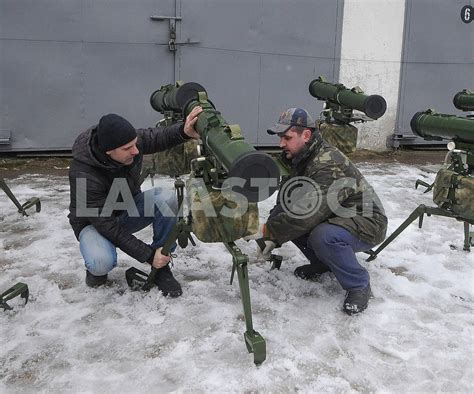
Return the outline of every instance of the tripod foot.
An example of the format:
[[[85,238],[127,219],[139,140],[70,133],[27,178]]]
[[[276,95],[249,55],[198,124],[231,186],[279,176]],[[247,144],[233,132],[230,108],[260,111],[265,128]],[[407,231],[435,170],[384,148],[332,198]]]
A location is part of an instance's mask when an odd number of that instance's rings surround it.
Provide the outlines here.
[[[248,352],[254,354],[254,361],[255,365],[259,365],[265,361],[266,357],[266,343],[263,337],[256,331],[250,332],[244,332],[244,338],[245,342]]]

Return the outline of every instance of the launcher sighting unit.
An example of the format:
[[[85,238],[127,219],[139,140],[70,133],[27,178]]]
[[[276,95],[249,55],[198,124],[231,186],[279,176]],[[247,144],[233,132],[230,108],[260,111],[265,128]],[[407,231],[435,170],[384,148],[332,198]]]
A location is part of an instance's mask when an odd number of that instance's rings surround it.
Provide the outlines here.
[[[191,174],[186,184],[178,177],[175,182],[179,207],[178,220],[161,252],[169,255],[176,241],[183,248],[187,246],[189,241],[194,245],[192,233],[203,242],[222,242],[232,257],[231,285],[236,271],[238,278],[244,312],[246,328],[244,339],[248,351],[254,354],[254,364],[260,364],[266,359],[266,346],[264,338],[253,328],[247,267],[248,258],[236,245],[233,241],[257,232],[259,221],[257,202],[268,198],[277,188],[280,169],[274,160],[268,155],[255,149],[245,141],[239,126],[228,124],[210,100],[204,87],[194,82],[185,83],[179,82],[159,88],[151,95],[150,102],[152,107],[165,116],[165,125],[184,119],[197,105],[203,108],[194,127],[200,136],[198,156],[191,160]],[[156,273],[154,267],[149,274],[131,267],[126,273],[127,282],[132,287],[139,287],[148,291],[153,285],[153,278]],[[184,186],[187,190],[188,216],[183,218]]]
[[[422,204],[374,251],[369,251],[370,256],[366,261],[371,261],[406,228],[415,220],[419,218],[419,228],[422,227],[424,214],[454,218],[464,224],[464,243],[463,250],[470,251],[470,247],[474,245],[474,232],[470,232],[470,226],[474,224],[474,116],[460,117],[453,115],[436,113],[432,110],[415,113],[411,121],[411,128],[414,133],[428,140],[449,140],[447,146],[449,151],[445,161],[445,165],[438,172],[434,183],[430,185],[420,180],[416,180],[415,189],[420,185],[427,187],[426,192],[433,190],[433,200],[437,207],[429,207]],[[474,94],[465,90],[456,94],[453,101],[457,108],[464,111],[471,111],[474,107]]]

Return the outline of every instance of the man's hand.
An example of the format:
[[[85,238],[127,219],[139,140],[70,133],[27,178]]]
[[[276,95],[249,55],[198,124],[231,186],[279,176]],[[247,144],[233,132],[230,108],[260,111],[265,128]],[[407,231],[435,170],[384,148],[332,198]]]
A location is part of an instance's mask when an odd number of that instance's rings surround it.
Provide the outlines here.
[[[157,249],[156,248],[153,260],[152,265],[154,268],[159,269],[167,265],[172,257],[164,255],[161,252],[162,248],[161,247]]]
[[[189,114],[186,118],[184,126],[184,130],[185,134],[194,139],[198,139],[200,138],[199,134],[195,130],[194,126],[198,119],[198,115],[203,111],[202,107],[198,106],[196,106]]]
[[[258,231],[254,234],[242,238],[247,241],[253,240],[257,240],[257,259],[265,259],[265,260],[270,258],[271,251],[276,247],[276,243],[269,239],[264,239],[269,235],[266,229],[266,224],[264,223],[259,226]]]
[[[263,241],[258,245],[257,250],[257,259],[263,259],[268,260],[270,257],[271,253],[276,246],[276,243],[270,240],[267,240]],[[261,250],[262,242],[264,243],[265,247]]]
[[[263,238],[265,234],[266,228],[266,224],[264,223],[260,225],[256,233],[248,236],[243,237],[243,238],[245,241],[256,240]]]

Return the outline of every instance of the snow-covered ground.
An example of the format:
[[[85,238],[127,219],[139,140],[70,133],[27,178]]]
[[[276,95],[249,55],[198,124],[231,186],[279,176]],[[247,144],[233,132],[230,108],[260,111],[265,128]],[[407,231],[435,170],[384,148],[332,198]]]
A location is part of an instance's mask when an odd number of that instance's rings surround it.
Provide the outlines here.
[[[474,254],[462,251],[463,225],[453,220],[436,217],[426,218],[420,231],[415,222],[373,262],[366,263],[364,253],[357,256],[370,272],[374,297],[364,314],[348,317],[341,310],[344,293],[332,275],[327,275],[318,282],[307,282],[294,277],[293,270],[306,260],[293,245],[285,245],[281,252],[286,258],[280,271],[271,271],[268,263],[251,263],[249,270],[254,326],[267,340],[267,360],[257,368],[243,341],[245,327],[237,280],[230,286],[231,259],[223,245],[199,243],[178,252],[173,271],[183,287],[184,295],[177,299],[164,298],[155,287],[149,294],[129,291],[123,274],[130,265],[144,267],[119,251],[119,265],[110,275],[112,286],[92,290],[84,284],[85,271],[77,242],[67,221],[69,189],[66,177],[28,175],[8,182],[21,202],[32,196],[41,197],[43,211],[23,218],[0,190],[0,292],[19,281],[27,283],[31,292],[30,302],[24,307],[20,301],[13,302],[14,311],[0,312],[0,392],[144,392],[192,391],[219,392],[295,391],[312,392],[427,392],[442,391],[473,392],[473,384],[473,272]],[[430,183],[435,176],[410,165],[365,164],[359,166],[383,200],[389,219],[390,234],[418,204],[432,205],[431,196],[413,188],[415,180],[421,177]],[[255,261],[255,244],[238,241],[237,245]],[[274,196],[260,205],[262,219],[273,205]],[[151,229],[145,229],[139,235],[142,239],[151,240]],[[162,178],[158,181],[172,188],[172,180]],[[152,187],[148,180],[144,188]]]

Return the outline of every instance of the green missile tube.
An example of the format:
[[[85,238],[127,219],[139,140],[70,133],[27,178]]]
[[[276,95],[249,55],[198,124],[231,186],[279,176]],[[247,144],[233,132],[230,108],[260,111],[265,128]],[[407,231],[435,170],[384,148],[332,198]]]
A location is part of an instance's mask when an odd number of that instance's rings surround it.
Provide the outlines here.
[[[385,99],[379,95],[373,95],[367,96],[359,88],[348,89],[342,84],[334,84],[326,81],[324,77],[321,76],[309,83],[309,91],[312,96],[320,100],[328,100],[332,102],[337,103],[343,106],[358,110],[365,113],[369,117],[373,119],[377,119],[384,115],[387,107]]]
[[[456,94],[453,99],[453,103],[456,108],[463,111],[474,111],[474,92],[472,92],[466,89],[464,89],[464,90],[457,93]]]
[[[469,118],[459,117],[455,115],[441,114],[435,112],[429,109],[429,110],[422,112],[417,112],[412,118],[410,124],[412,131],[416,134],[427,139],[437,140],[444,139],[448,139],[471,144],[474,143],[474,118]]]
[[[204,110],[198,117],[195,127],[200,136],[205,149],[213,155],[226,171],[229,178],[240,178],[245,182],[244,186],[234,187],[234,190],[246,196],[250,202],[258,202],[269,196],[259,192],[259,187],[268,188],[270,195],[277,189],[277,183],[280,173],[278,166],[268,154],[258,151],[244,140],[238,125],[229,125],[209,99],[205,90],[202,86],[193,82],[181,84],[166,85],[151,95],[150,102],[153,108],[160,112],[172,110],[178,110],[182,112],[184,118],[197,106],[201,106]]]

